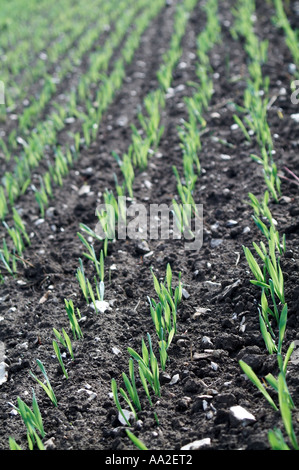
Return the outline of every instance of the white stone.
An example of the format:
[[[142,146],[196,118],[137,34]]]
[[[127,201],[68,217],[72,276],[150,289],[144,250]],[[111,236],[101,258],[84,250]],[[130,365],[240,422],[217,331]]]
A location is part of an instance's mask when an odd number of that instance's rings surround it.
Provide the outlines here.
[[[122,409],[122,411],[125,417],[129,422],[133,420],[134,418],[134,414],[128,410]],[[127,424],[124,418],[120,412],[119,412],[118,416],[119,422],[120,420],[121,424],[125,425]]]
[[[96,300],[95,302],[97,310],[101,313],[103,313],[107,310],[111,310],[111,308],[108,302],[104,301]],[[92,303],[90,305],[94,310],[95,308],[93,303]]]
[[[256,420],[254,416],[244,408],[239,405],[235,405],[237,406],[232,406],[230,409],[230,416],[232,420],[236,422],[240,422],[244,425],[255,422]]]
[[[200,449],[204,447],[207,447],[211,445],[211,439],[209,438],[205,438],[203,439],[194,441],[182,447],[181,450],[196,450]]]
[[[224,160],[230,160],[231,158],[231,156],[227,154],[221,154],[221,159]]]
[[[121,353],[121,352],[117,347],[113,347],[112,349],[113,353],[117,355]]]
[[[168,383],[171,385],[172,385],[178,382],[179,378],[180,378],[179,375],[180,374],[175,374],[172,378],[170,382]]]
[[[7,371],[6,370],[6,366],[5,362],[1,362],[0,365],[0,385],[7,381],[8,375]]]

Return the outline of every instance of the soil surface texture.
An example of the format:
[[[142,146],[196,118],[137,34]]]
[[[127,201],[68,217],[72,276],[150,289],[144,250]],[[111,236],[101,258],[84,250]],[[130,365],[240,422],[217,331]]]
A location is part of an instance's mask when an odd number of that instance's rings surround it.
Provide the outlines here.
[[[151,450],[179,450],[190,443],[205,439],[202,449],[211,450],[270,450],[268,431],[277,428],[284,430],[280,413],[273,410],[259,391],[240,369],[239,359],[248,363],[261,380],[269,373],[278,374],[277,356],[267,352],[259,326],[260,288],[251,283],[252,276],[243,252],[243,245],[252,248],[252,241],[260,242],[264,238],[252,219],[253,211],[248,202],[249,191],[261,198],[265,190],[262,168],[249,156],[260,152],[254,136],[249,143],[234,123],[232,102],[242,105],[248,74],[248,60],[243,44],[232,37],[230,29],[234,20],[231,11],[231,2],[221,0],[219,7],[222,40],[209,52],[215,93],[204,115],[207,125],[201,137],[202,147],[199,156],[201,168],[194,195],[196,202],[203,205],[203,243],[199,251],[187,250],[183,239],[116,240],[108,244],[108,253],[105,259],[105,299],[110,305],[104,313],[97,313],[85,301],[76,277],[80,257],[91,280],[95,273],[91,264],[84,255],[85,248],[77,235],[82,223],[94,230],[97,222],[96,209],[100,194],[115,187],[115,173],[121,180],[121,171],[111,152],[123,155],[131,144],[131,124],[138,126],[138,112],[146,95],[158,87],[156,73],[171,37],[176,1],[165,7],[144,33],[132,63],[128,66],[124,83],[102,120],[97,138],[89,148],[82,145],[79,157],[60,188],[54,188],[54,196],[42,221],[32,191],[28,190],[17,203],[32,242],[25,252],[25,265],[19,264],[16,279],[8,276],[0,287],[0,337],[8,379],[0,385],[0,449],[8,450],[10,435],[24,449],[28,448],[24,424],[13,408],[19,397],[31,406],[33,388],[37,398],[46,434],[44,444],[48,450],[98,450],[109,451],[136,450],[119,418],[111,392],[111,379],[121,384],[123,371],[128,374],[129,346],[140,353],[142,337],[147,342],[147,333],[156,338],[147,297],[156,298],[151,270],[163,281],[168,263],[172,267],[174,287],[178,282],[180,272],[183,285],[183,297],[178,309],[177,332],[170,347],[165,372],[161,373],[161,396],[153,399],[152,408],[141,392],[143,407],[129,429]],[[206,19],[200,1],[190,17],[182,45],[182,57],[173,74],[172,92],[168,94],[161,118],[165,129],[157,152],[152,153],[146,171],[136,171],[133,189],[135,200],[149,209],[151,204],[170,204],[177,193],[173,164],[182,172],[182,151],[177,128],[188,116],[184,100],[194,89],[186,84],[196,80],[196,39],[205,26]],[[268,59],[263,71],[270,79],[269,93],[273,100],[267,114],[275,150],[274,159],[281,174],[287,176],[285,166],[299,176],[298,145],[298,122],[291,118],[299,109],[290,99],[290,66],[292,58],[283,38],[283,32],[271,21],[274,11],[268,3],[259,1],[257,5],[256,32],[260,38],[269,40]],[[278,204],[269,203],[280,234],[286,233],[286,251],[281,258],[288,314],[283,354],[292,341],[299,343],[299,233],[298,186],[294,180],[282,178],[282,196]],[[83,339],[73,341],[74,361],[66,353],[64,361],[69,377],[65,378],[53,349],[54,329],[69,328],[64,299],[73,301],[80,310]],[[296,347],[288,366],[288,387],[297,408],[299,392],[298,357]],[[30,371],[42,379],[36,360],[44,364],[58,403],[57,408],[32,377]],[[238,405],[253,416],[244,421],[234,417],[233,411]],[[298,412],[296,407],[293,421],[295,433],[299,436]],[[76,131],[76,123],[70,123],[68,131]],[[103,245],[96,241],[95,249],[98,254]],[[59,139],[62,145],[67,136],[62,132]],[[268,388],[275,401],[277,396]]]

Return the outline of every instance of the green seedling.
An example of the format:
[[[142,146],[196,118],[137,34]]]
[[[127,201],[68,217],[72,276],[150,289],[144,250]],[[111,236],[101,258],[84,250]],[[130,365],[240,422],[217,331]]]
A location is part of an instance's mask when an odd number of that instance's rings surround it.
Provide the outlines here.
[[[56,408],[57,406],[57,400],[48,377],[44,366],[42,362],[41,361],[37,359],[36,361],[44,377],[46,383],[45,383],[38,379],[39,378],[30,371],[30,374],[32,377],[44,390]]]
[[[275,411],[278,411],[278,409],[272,398],[267,391],[264,386],[251,367],[243,361],[241,359],[239,362],[240,366],[243,371],[251,381],[258,389],[263,395]]]
[[[87,282],[88,292],[91,299],[96,313],[99,313],[99,311],[96,304],[96,300],[93,290],[92,286],[89,280],[87,278]]]
[[[246,139],[250,142],[251,140],[251,138],[245,126],[241,120],[237,115],[233,115],[234,120],[239,127],[242,131]]]
[[[4,220],[5,217],[8,211],[8,207],[6,198],[4,190],[1,186],[0,189],[0,221]]]
[[[147,335],[149,343],[150,351],[147,357],[142,357],[134,350],[128,346],[128,351],[131,356],[136,360],[142,372],[144,377],[148,382],[154,391],[156,395],[160,396],[160,391],[159,372],[158,363],[156,358],[152,349],[151,340],[149,333]],[[144,349],[143,352],[144,355]]]
[[[17,443],[14,438],[10,437],[9,438],[9,446],[10,450],[23,450]]]
[[[130,430],[126,429],[127,436],[128,436],[136,447],[140,450],[148,450],[144,443],[135,436]]]
[[[100,280],[103,284],[104,280],[104,254],[103,250],[101,250],[100,255]]]
[[[159,341],[159,346],[160,362],[162,370],[165,371],[167,359],[168,359],[167,349],[169,345],[165,340],[164,339],[163,332],[163,328],[161,328],[161,331],[159,336],[161,337],[161,341]],[[174,330],[172,330],[172,337],[174,333]]]
[[[132,426],[131,425],[127,419],[120,404],[118,397],[118,391],[117,384],[115,380],[116,379],[112,379],[111,384],[112,391],[114,400],[117,408],[119,412],[128,426]]]
[[[84,297],[88,305],[89,301],[89,293],[88,284],[83,265],[81,258],[79,258],[79,263],[81,265],[77,268],[76,277],[78,281]]]
[[[62,345],[62,346],[68,350],[72,359],[74,360],[74,356],[73,351],[72,344],[70,339],[69,336],[64,329],[63,327],[62,330],[62,335],[59,333],[57,329],[53,328],[53,331],[56,337]]]
[[[34,449],[33,448],[36,443],[39,449],[43,449],[43,445],[39,436],[40,435],[43,439],[45,436],[45,432],[44,430],[42,418],[36,398],[35,394],[33,389],[32,409],[22,400],[18,396],[17,400],[18,406],[11,405],[15,408],[14,409],[19,413],[26,427],[27,431],[27,439],[30,449]],[[11,443],[13,450],[20,450],[19,448],[15,448],[15,441],[13,439]]]
[[[93,262],[98,275],[100,279],[102,279],[101,278],[103,267],[101,263],[97,258],[97,257],[95,253],[94,246],[89,244],[88,242],[80,232],[77,232],[77,234],[79,238],[85,246],[88,249],[89,253],[83,253],[84,255],[85,256]]]
[[[124,373],[122,373],[122,377],[128,394],[126,392],[122,387],[118,390],[126,402],[129,406],[136,420],[137,418],[137,412],[141,410],[141,406],[138,394],[136,387],[134,372],[134,365],[133,360],[134,359],[130,358],[129,363],[129,372],[130,378]]]
[[[0,261],[1,261],[6,272],[11,275],[14,276],[17,271],[17,259],[13,251],[13,255],[9,250],[5,239],[3,239],[3,247],[0,251]]]
[[[21,232],[17,229],[19,228],[12,227],[10,228],[4,220],[3,223],[3,224],[6,229],[12,240],[17,253],[18,253],[19,256],[22,256],[25,246],[23,241]]]
[[[70,325],[73,335],[74,339],[81,339],[83,338],[83,334],[80,327],[77,317],[78,316],[80,320],[80,316],[81,318],[80,311],[77,307],[77,311],[75,312],[73,301],[71,300],[64,299],[65,304],[65,308],[69,319]]]
[[[65,368],[61,354],[59,347],[56,341],[54,339],[53,341],[53,347],[56,355],[58,359],[60,365],[62,369],[64,375],[68,380],[68,374]]]

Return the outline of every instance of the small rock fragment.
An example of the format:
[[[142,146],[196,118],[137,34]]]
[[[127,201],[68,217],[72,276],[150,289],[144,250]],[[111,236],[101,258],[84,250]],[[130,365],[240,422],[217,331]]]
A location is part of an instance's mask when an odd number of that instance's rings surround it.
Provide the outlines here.
[[[107,310],[111,310],[111,308],[109,304],[109,302],[96,300],[95,302],[98,312],[103,313]],[[95,311],[95,307],[93,303],[91,303],[90,305]]]
[[[128,410],[122,409],[122,411],[125,417],[129,422],[133,420],[134,418],[134,414]],[[121,424],[125,425],[127,424],[124,418],[120,412],[119,412],[118,416],[118,420],[122,423]]]
[[[52,437],[50,438],[46,441],[44,442],[44,446],[45,450],[54,450],[56,448],[55,441],[54,443],[55,439],[56,438]]]
[[[222,284],[211,281],[206,281],[202,284],[207,287],[209,291],[216,291],[220,289]]]
[[[223,239],[212,239],[210,243],[211,248],[215,248],[221,245],[223,241]]]
[[[190,295],[187,291],[186,289],[182,288],[182,296],[186,299],[187,299],[191,296]]]
[[[168,383],[171,385],[173,385],[178,382],[180,378],[179,374],[175,374],[172,378],[170,382]]]
[[[117,347],[113,347],[112,350],[113,353],[117,355],[121,353],[121,352]]]
[[[181,450],[198,450],[203,448],[208,447],[211,445],[211,439],[209,438],[205,438],[203,439],[194,441],[182,447]]]
[[[208,336],[203,336],[202,340],[201,341],[202,345],[205,347],[212,347],[213,345],[212,341],[211,340]]]
[[[243,426],[245,426],[256,421],[255,417],[249,412],[244,408],[239,405],[235,405],[237,406],[232,406],[230,409],[230,419],[232,424],[237,424],[242,423]]]

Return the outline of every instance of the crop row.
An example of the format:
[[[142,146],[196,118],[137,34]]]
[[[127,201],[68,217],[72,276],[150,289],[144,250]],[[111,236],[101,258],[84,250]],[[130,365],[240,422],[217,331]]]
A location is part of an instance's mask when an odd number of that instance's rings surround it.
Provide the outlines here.
[[[281,196],[281,186],[276,164],[273,158],[275,152],[269,124],[267,120],[268,104],[269,78],[263,76],[262,66],[267,60],[268,41],[260,41],[254,30],[253,20],[255,16],[255,2],[251,0],[238,1],[235,12],[236,20],[233,34],[236,40],[241,35],[245,42],[245,49],[249,59],[247,87],[244,94],[244,108],[240,110],[245,114],[244,120],[253,133],[250,135],[239,117],[235,114],[235,119],[249,142],[254,135],[260,150],[260,156],[250,155],[262,167],[266,189],[260,201],[253,193],[248,193],[249,203],[253,210],[253,220],[266,240],[259,243],[253,240],[254,255],[248,247],[243,247],[246,259],[254,279],[250,282],[261,289],[261,298],[258,310],[260,330],[267,350],[270,354],[276,354],[279,371],[277,379],[270,373],[265,377],[266,383],[276,392],[279,404],[277,405],[269,392],[250,366],[241,360],[240,366],[275,411],[280,411],[285,430],[293,449],[298,450],[298,442],[293,430],[292,415],[294,408],[294,403],[287,386],[287,365],[295,345],[291,344],[284,353],[284,341],[287,322],[288,307],[285,295],[284,277],[280,264],[280,258],[286,250],[286,235],[281,236],[277,227],[277,223],[270,209],[270,197],[274,199],[274,204],[278,204]],[[268,437],[272,449],[285,450],[289,448],[280,429],[269,430]]]

